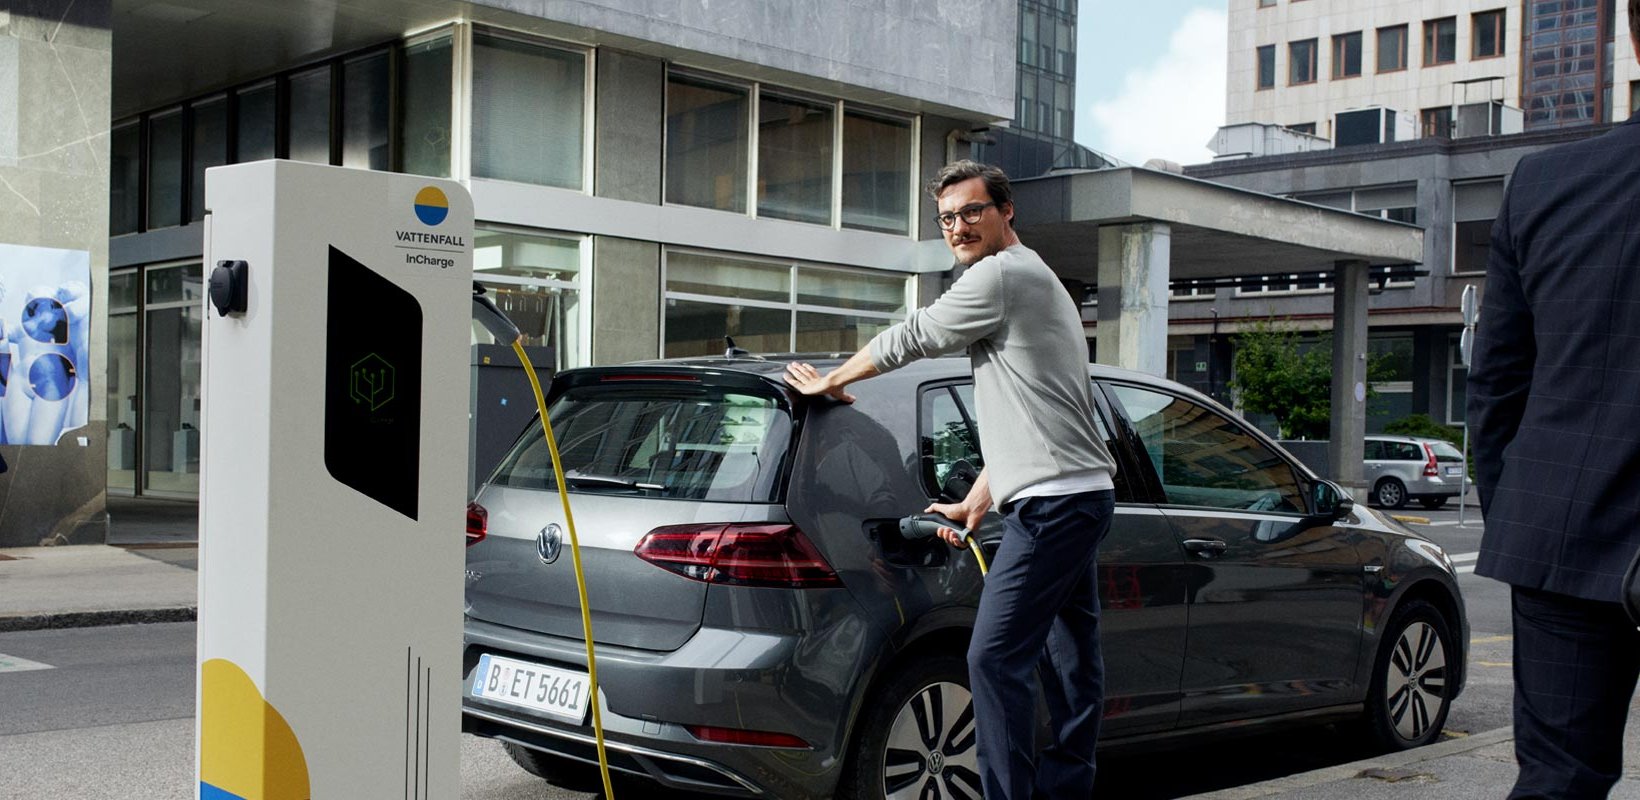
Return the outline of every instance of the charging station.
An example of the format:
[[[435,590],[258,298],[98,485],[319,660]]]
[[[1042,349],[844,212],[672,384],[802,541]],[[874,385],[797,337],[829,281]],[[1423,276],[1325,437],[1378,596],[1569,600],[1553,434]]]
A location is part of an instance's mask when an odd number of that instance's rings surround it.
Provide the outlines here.
[[[451,181],[283,161],[266,161],[209,169],[206,177],[205,264],[211,280],[204,336],[196,747],[200,797],[257,800],[325,798],[454,798],[459,796],[459,707],[472,289],[473,210],[466,188]]]

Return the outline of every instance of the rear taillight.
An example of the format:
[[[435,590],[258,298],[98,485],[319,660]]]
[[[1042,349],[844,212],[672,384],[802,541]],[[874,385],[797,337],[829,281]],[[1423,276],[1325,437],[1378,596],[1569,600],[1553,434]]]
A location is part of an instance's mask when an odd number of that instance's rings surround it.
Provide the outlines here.
[[[685,725],[685,729],[698,740],[705,742],[787,748],[810,748],[809,744],[798,737],[788,734],[694,725]]]
[[[487,510],[475,502],[470,502],[467,507],[466,522],[466,545],[470,547],[487,537]]]
[[[1437,459],[1432,448],[1429,444],[1423,443],[1423,447],[1427,457],[1423,472],[1424,476],[1429,477],[1435,477],[1439,475],[1439,471],[1437,463]]]
[[[795,588],[841,587],[839,577],[802,532],[790,524],[766,523],[715,523],[659,527],[653,530],[640,541],[634,552],[641,558],[662,568],[694,580],[726,585]]]

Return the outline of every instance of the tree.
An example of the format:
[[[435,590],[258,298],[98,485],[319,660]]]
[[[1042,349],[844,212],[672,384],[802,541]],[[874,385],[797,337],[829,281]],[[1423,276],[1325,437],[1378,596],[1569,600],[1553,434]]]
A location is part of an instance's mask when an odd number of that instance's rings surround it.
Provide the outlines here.
[[[1257,322],[1238,336],[1231,387],[1236,393],[1242,408],[1249,412],[1271,414],[1276,418],[1281,437],[1288,439],[1326,439],[1330,434],[1332,362],[1331,335],[1324,335],[1314,344],[1302,342],[1295,329],[1272,319]],[[1373,381],[1381,378],[1386,366],[1382,358],[1368,358],[1368,396],[1376,395],[1370,388]]]

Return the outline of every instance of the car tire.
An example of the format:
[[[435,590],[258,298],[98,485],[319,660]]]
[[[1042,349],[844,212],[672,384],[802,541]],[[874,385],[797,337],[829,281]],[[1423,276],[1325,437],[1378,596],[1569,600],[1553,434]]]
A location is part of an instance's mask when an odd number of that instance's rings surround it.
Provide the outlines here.
[[[1420,498],[1419,502],[1424,509],[1429,510],[1437,510],[1443,507],[1446,503],[1448,498],[1444,496],[1430,497]]]
[[[1371,677],[1365,712],[1366,727],[1378,744],[1392,752],[1428,745],[1439,736],[1449,712],[1454,671],[1457,667],[1457,654],[1449,623],[1434,606],[1424,600],[1411,600],[1395,611],[1382,639]]]
[[[501,742],[509,757],[525,771],[557,787],[584,792],[603,791],[602,776],[597,766],[557,756],[510,742]]]
[[[913,659],[892,667],[893,675],[869,697],[860,717],[838,789],[838,796],[850,800],[884,800],[889,797],[940,798],[979,797],[981,792],[973,715],[966,660],[960,655],[944,654],[932,657]]]
[[[1394,478],[1386,478],[1374,486],[1373,493],[1373,499],[1375,503],[1382,507],[1390,509],[1399,509],[1404,507],[1407,501],[1407,493],[1405,485],[1399,480]]]

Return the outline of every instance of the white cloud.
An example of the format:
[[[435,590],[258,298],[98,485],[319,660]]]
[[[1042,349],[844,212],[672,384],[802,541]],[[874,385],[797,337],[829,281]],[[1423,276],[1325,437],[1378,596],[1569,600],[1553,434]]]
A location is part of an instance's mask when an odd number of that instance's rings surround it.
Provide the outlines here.
[[[1137,166],[1154,157],[1186,164],[1201,163],[1213,157],[1205,145],[1225,119],[1227,13],[1217,9],[1195,9],[1186,14],[1171,36],[1166,54],[1151,64],[1136,65],[1123,77],[1120,92],[1114,98],[1091,105],[1092,131],[1082,137],[1093,147]]]

